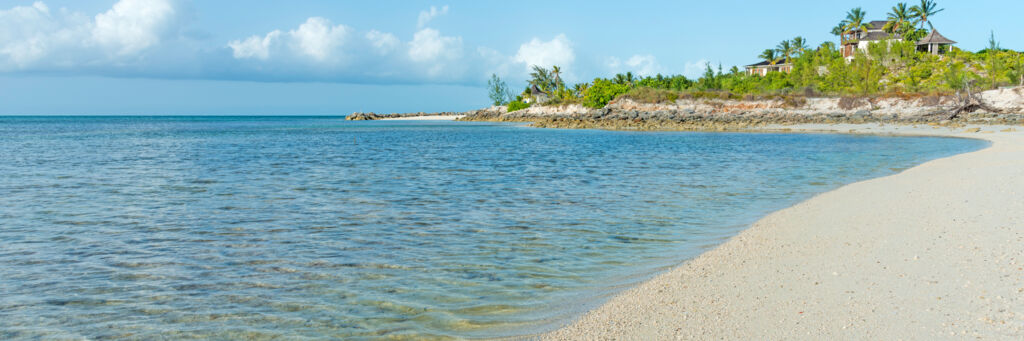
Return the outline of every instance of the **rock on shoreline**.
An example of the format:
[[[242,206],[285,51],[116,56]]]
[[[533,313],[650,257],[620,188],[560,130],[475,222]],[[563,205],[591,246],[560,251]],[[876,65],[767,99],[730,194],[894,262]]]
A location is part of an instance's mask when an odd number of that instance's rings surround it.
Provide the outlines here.
[[[346,120],[354,121],[375,120],[379,120],[393,118],[425,117],[430,116],[451,116],[462,115],[462,113],[452,112],[445,112],[427,113],[423,112],[413,113],[399,113],[379,114],[372,112],[355,112],[345,117]]]
[[[1000,112],[974,111],[951,120],[949,112],[956,104],[956,98],[951,96],[927,96],[903,98],[809,98],[798,100],[747,100],[683,99],[668,103],[640,103],[627,99],[615,100],[603,109],[589,109],[577,104],[557,106],[539,106],[508,113],[503,106],[466,112],[461,120],[474,121],[532,122],[532,126],[555,128],[590,128],[624,130],[707,130],[716,131],[741,130],[769,125],[868,123],[922,124],[955,126],[968,124],[1024,125],[1024,87],[986,91],[979,96]]]

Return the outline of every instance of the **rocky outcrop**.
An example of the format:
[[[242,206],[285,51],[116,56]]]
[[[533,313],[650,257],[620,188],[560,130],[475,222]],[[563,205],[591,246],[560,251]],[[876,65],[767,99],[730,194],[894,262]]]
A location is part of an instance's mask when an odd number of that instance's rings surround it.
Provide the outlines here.
[[[399,113],[379,114],[371,112],[365,113],[361,112],[357,112],[346,116],[345,119],[351,121],[378,120],[390,118],[418,117],[429,116],[441,116],[462,115],[462,113],[452,112],[445,112],[427,113],[423,112],[413,113]]]
[[[603,109],[588,109],[578,105],[539,106],[509,113],[488,109],[468,112],[462,120],[477,121],[505,121],[532,122],[536,127],[645,130],[739,130],[766,125],[820,123],[886,123],[947,125],[976,124],[1002,124],[1017,125],[1024,124],[1024,90],[1016,88],[987,91],[979,96],[999,112],[981,110],[960,115],[954,120],[949,120],[949,110],[958,104],[954,96],[923,96],[883,98],[812,98],[761,100],[682,99],[669,103],[641,103],[626,99],[614,101]]]

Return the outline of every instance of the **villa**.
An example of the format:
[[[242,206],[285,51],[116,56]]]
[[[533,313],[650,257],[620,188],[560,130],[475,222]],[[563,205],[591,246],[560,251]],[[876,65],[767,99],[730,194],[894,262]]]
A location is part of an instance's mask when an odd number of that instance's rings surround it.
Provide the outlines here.
[[[895,40],[899,41],[902,39],[894,37],[883,30],[888,21],[871,21],[868,25],[868,30],[859,29],[846,32],[841,36],[842,44],[841,53],[848,61],[852,61],[857,50],[863,51],[867,51],[869,44],[874,42]]]
[[[745,66],[748,75],[753,75],[766,76],[770,72],[783,72],[788,73],[792,71],[793,65],[790,63],[779,62],[773,63],[769,61],[762,61],[762,62]]]
[[[888,21],[871,21],[868,25],[868,30],[863,30],[859,29],[850,31],[842,35],[842,45],[841,52],[844,58],[848,61],[852,61],[857,51],[866,52],[870,43],[886,41],[902,41],[902,39],[894,36],[882,30]],[[955,42],[943,36],[933,28],[931,32],[917,43],[918,51],[936,54],[942,54],[951,51],[952,46]]]

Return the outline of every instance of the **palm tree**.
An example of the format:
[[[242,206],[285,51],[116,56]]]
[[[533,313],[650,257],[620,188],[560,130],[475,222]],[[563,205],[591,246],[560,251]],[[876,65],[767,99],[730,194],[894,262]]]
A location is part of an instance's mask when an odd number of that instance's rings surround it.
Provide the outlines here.
[[[762,52],[762,54],[758,56],[766,61],[768,61],[771,65],[775,65],[778,61],[778,57],[776,53],[776,50],[772,49],[766,49],[766,50]]]
[[[589,83],[580,83],[574,85],[574,93],[577,97],[581,97],[585,94],[589,87]]]
[[[944,10],[945,9],[937,9],[938,5],[932,0],[921,0],[920,5],[915,5],[910,9],[912,16],[917,18],[917,19],[921,24],[921,28],[923,29],[926,22],[933,31],[934,27],[930,21],[930,17],[931,17]]]
[[[623,85],[627,83],[625,75],[621,74],[616,74],[612,81],[617,84]]]
[[[809,48],[806,41],[802,36],[796,36],[792,41],[792,48],[796,54],[801,55]]]
[[[550,73],[553,77],[554,84],[556,88],[561,86],[563,81],[559,78],[562,72],[560,67],[556,65],[552,67],[552,69]]]
[[[792,44],[789,40],[782,41],[776,48],[776,51],[779,55],[779,57],[782,57],[785,63],[789,63],[794,51],[794,48]]]
[[[845,33],[847,29],[848,23],[846,20],[843,20],[838,23],[836,27],[835,27],[831,30],[831,34],[832,34],[841,38],[841,36]]]
[[[858,31],[856,30],[866,31],[869,29],[870,23],[865,22],[867,13],[863,11],[861,7],[857,7],[848,12],[846,19],[847,24],[846,29],[847,32],[852,31]]]
[[[552,73],[548,69],[534,65],[533,68],[533,72],[530,73],[531,80],[529,82],[530,86],[531,85],[537,86],[540,90],[547,92],[554,90],[553,86],[554,82],[553,80]]]
[[[887,19],[888,21],[886,25],[883,29],[890,34],[905,33],[906,29],[914,25],[914,16],[911,10],[906,3],[898,3],[896,6],[892,7],[892,11],[888,14]]]

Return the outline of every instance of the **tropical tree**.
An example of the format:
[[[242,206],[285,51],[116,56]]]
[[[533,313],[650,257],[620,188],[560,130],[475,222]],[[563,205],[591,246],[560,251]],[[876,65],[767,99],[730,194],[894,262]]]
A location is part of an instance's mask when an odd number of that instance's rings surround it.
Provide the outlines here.
[[[791,42],[793,50],[797,55],[802,55],[808,48],[807,42],[802,36],[797,36]]]
[[[845,20],[847,24],[844,31],[855,31],[859,30],[866,31],[869,29],[869,24],[866,20],[867,12],[863,10],[860,6],[849,11]]]
[[[499,78],[496,74],[492,74],[492,78],[488,81],[489,95],[493,105],[498,106],[506,104],[514,100],[514,95],[508,87],[506,82]]]
[[[766,61],[768,61],[771,65],[775,65],[778,61],[778,55],[776,54],[776,50],[772,49],[767,49],[762,52],[762,54],[758,56]]]
[[[537,66],[535,65],[532,72],[530,74],[531,79],[528,84],[536,86],[541,90],[548,93],[557,90],[562,83],[557,74],[553,70],[549,70],[543,67]],[[557,70],[560,74],[560,69]]]
[[[988,52],[993,52],[1001,50],[1001,47],[998,41],[995,39],[994,34],[994,29],[991,33],[989,41],[989,45],[987,49]]]
[[[776,48],[776,52],[778,53],[778,57],[780,57],[786,62],[784,63],[789,63],[791,58],[794,53],[794,49],[793,45],[790,40],[785,40],[780,43]]]
[[[564,84],[561,79],[560,76],[562,73],[560,66],[554,65],[550,73],[552,75],[555,88],[560,88],[564,86]]]
[[[590,85],[589,83],[580,83],[574,85],[573,90],[574,94],[578,97],[583,97],[587,91]]]
[[[842,20],[831,30],[831,34],[840,37],[845,33],[847,32],[848,23],[846,20]]]
[[[926,22],[933,31],[934,27],[930,21],[930,18],[944,10],[945,9],[937,9],[938,5],[932,0],[921,0],[919,5],[914,5],[911,9],[912,16],[916,18],[920,22],[922,30],[925,24]]]
[[[906,3],[898,3],[896,6],[892,7],[892,11],[887,16],[888,23],[883,28],[886,32],[894,35],[898,35],[901,37],[911,29],[912,29],[915,23],[914,15]]]
[[[636,80],[631,72],[627,72],[626,74],[616,74],[612,81],[617,84],[631,86],[633,86]]]

